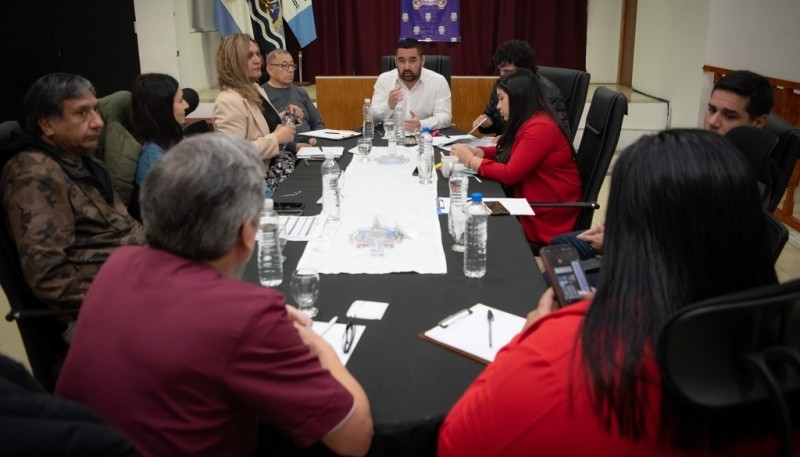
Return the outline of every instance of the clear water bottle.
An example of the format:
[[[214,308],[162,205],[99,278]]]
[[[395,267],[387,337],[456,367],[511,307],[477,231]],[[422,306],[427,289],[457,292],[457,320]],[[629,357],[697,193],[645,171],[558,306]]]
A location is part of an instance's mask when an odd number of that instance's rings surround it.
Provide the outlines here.
[[[480,278],[484,276],[486,272],[487,252],[487,232],[488,214],[482,202],[482,194],[477,192],[472,194],[471,202],[467,208],[467,215],[465,235],[464,268],[464,275],[470,278]]]
[[[398,147],[405,147],[405,129],[404,124],[406,115],[405,114],[405,101],[401,99],[397,104],[395,108],[394,115],[395,129],[396,143]]]
[[[448,226],[449,232],[455,242],[451,249],[459,253],[464,251],[464,234],[466,226],[466,210],[468,194],[468,177],[464,171],[466,166],[459,163],[454,165],[449,180],[449,186],[450,206],[448,214]]]
[[[295,116],[293,111],[289,110],[287,110],[284,117],[282,121],[282,125],[287,126],[294,126],[295,124]],[[282,154],[285,150],[287,144],[281,144],[280,147],[280,151]]]
[[[428,184],[432,183],[433,165],[433,147],[432,138],[428,127],[424,127],[420,136],[418,148],[418,156],[417,165],[419,181],[422,184]]]
[[[325,154],[325,160],[321,166],[322,182],[323,212],[329,220],[340,220],[340,197],[339,182],[341,170],[334,158],[332,151]]]
[[[362,130],[363,138],[372,141],[374,138],[374,122],[372,118],[371,107],[371,101],[369,98],[365,98],[362,109],[363,119],[363,126]]]
[[[373,224],[369,232],[369,236],[370,254],[373,256],[383,256],[384,252],[384,233],[383,229],[380,224],[377,214],[374,219]]]
[[[264,200],[264,207],[260,216],[260,221],[258,235],[258,256],[257,261],[259,278],[261,285],[272,287],[280,285],[283,279],[283,266],[281,248],[279,237],[280,224],[278,215],[273,208],[273,200],[268,198]]]

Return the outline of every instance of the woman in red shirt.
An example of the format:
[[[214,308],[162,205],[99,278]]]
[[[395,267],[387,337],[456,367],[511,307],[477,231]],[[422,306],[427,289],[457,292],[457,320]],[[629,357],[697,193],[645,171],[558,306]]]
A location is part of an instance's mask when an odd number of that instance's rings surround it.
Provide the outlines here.
[[[616,164],[609,196],[602,278],[595,297],[552,312],[553,294],[549,288],[531,314],[525,328],[504,348],[455,405],[440,428],[438,456],[591,456],[774,455],[777,441],[770,438],[771,413],[767,406],[761,413],[729,409],[715,413],[692,407],[664,388],[655,353],[662,327],[675,311],[702,300],[777,282],[757,186],[745,159],[725,139],[714,133],[696,130],[674,130],[643,138],[623,152]],[[800,414],[795,404],[794,415]]]
[[[513,198],[525,198],[531,202],[574,202],[580,200],[582,192],[581,182],[575,158],[575,152],[566,134],[556,120],[544,97],[535,74],[528,69],[520,68],[502,75],[494,86],[498,97],[498,109],[507,123],[505,132],[498,141],[497,145],[477,148],[461,144],[454,145],[451,153],[459,158],[459,162],[477,171],[480,176],[495,180],[508,187]],[[578,213],[578,208],[536,208],[536,215],[519,217],[528,242],[542,245],[547,244],[553,237],[573,230]]]

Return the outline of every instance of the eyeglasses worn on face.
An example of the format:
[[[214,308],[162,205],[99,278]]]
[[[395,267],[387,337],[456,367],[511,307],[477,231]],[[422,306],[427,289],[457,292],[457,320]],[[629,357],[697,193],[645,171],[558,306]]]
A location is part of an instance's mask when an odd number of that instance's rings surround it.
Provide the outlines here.
[[[282,68],[285,71],[293,71],[298,67],[294,64],[280,63],[282,64],[269,64],[269,66]]]

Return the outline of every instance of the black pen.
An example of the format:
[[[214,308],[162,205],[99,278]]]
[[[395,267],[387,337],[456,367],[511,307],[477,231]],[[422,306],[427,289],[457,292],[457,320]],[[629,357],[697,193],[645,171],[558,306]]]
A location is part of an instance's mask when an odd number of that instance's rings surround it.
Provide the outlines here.
[[[490,308],[487,312],[488,331],[489,345],[490,349],[492,346],[492,324],[494,320],[494,317],[492,312]]]

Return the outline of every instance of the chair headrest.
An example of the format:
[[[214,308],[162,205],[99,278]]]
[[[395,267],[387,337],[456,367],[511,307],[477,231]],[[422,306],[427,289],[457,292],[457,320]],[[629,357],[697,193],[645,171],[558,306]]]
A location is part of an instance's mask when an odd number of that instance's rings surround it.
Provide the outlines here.
[[[197,92],[193,89],[188,87],[182,89],[183,93],[183,99],[187,102],[188,106],[185,111],[185,114],[188,115],[192,112],[198,107],[199,103],[199,96]]]

